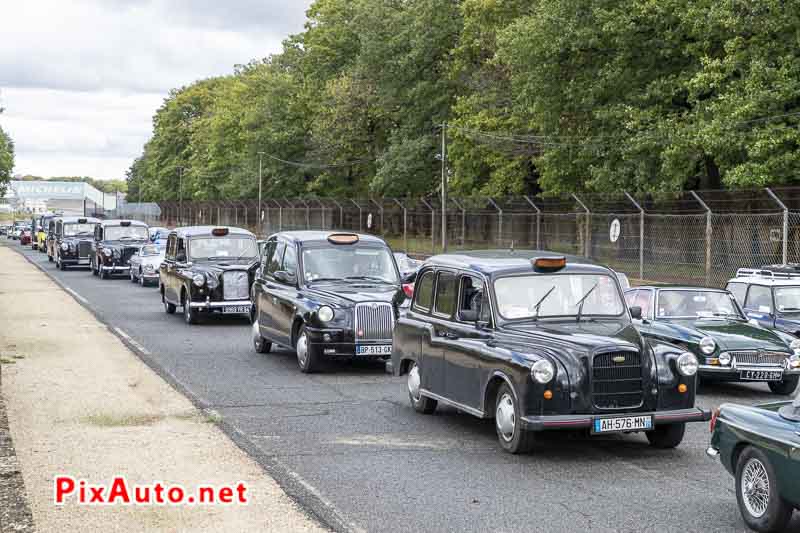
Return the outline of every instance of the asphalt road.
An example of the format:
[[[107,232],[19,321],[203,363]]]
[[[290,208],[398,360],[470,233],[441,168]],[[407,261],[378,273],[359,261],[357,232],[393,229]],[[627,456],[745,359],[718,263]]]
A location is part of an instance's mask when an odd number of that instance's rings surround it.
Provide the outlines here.
[[[305,509],[336,529],[388,531],[639,531],[714,532],[747,531],[737,509],[732,477],[704,453],[710,435],[706,423],[691,424],[681,448],[664,452],[650,448],[643,434],[590,439],[561,434],[551,435],[531,455],[513,456],[500,451],[492,424],[444,407],[431,416],[416,414],[409,405],[404,380],[386,375],[381,364],[344,364],[311,376],[300,374],[293,354],[285,351],[263,355],[252,350],[249,325],[243,320],[225,318],[187,327],[180,314],[166,316],[156,288],[142,288],[124,279],[103,281],[84,270],[58,271],[45,255],[4,239],[0,243],[13,247],[41,266],[112,327],[121,330],[140,347],[152,366],[201,404],[219,412],[230,435],[268,470]],[[765,385],[730,384],[702,388],[699,403],[707,408],[726,402],[755,403],[774,399]],[[790,531],[800,532],[800,513],[796,513]]]

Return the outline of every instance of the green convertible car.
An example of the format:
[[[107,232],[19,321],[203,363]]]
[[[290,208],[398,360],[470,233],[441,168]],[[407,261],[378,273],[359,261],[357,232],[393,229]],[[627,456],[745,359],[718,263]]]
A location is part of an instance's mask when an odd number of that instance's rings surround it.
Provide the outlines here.
[[[706,453],[711,457],[719,457],[723,465],[735,478],[735,490],[740,511],[747,525],[754,530],[767,533],[784,531],[791,518],[793,510],[800,508],[800,394],[793,402],[780,402],[751,407],[725,403],[714,415],[711,422],[712,438]]]
[[[704,381],[766,382],[773,393],[789,396],[794,392],[800,379],[800,340],[786,333],[764,327],[746,317],[731,293],[725,290],[708,288],[676,286],[642,286],[626,290],[626,301],[631,309],[641,308],[641,320],[637,321],[637,328],[644,337],[683,347],[693,353],[700,363],[698,374]]]

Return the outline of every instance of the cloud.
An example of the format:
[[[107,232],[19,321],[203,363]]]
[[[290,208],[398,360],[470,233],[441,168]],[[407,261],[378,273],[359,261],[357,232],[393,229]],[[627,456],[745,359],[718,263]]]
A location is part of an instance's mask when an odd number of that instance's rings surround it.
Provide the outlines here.
[[[11,3],[3,8],[3,44],[0,48],[0,107],[6,107],[0,123],[12,135],[17,147],[16,173],[65,174],[58,165],[84,169],[79,174],[119,177],[139,153],[151,130],[151,117],[171,88],[187,85],[195,80],[232,72],[233,66],[280,51],[282,39],[303,29],[304,13],[312,0],[77,0],[31,0]]]

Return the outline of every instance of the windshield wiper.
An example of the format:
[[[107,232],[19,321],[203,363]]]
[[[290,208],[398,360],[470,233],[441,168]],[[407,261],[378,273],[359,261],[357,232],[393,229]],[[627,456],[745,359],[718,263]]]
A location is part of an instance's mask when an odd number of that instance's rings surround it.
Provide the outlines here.
[[[377,281],[390,284],[395,283],[384,278],[373,276],[348,276],[343,279],[356,280],[362,280]]]
[[[539,310],[544,301],[545,301],[556,288],[554,284],[543,296],[533,307],[535,313],[533,317],[534,320],[538,320],[539,314]]]
[[[595,290],[599,283],[600,282],[596,282],[576,304],[578,307],[578,311],[576,319],[579,322],[581,319],[583,305],[585,301],[591,293]]]

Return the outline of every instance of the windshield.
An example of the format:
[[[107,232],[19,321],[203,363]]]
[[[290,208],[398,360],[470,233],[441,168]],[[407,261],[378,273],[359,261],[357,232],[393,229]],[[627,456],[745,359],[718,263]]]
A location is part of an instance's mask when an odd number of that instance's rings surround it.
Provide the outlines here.
[[[731,294],[726,292],[695,290],[659,290],[657,317],[662,318],[690,318],[729,317],[743,318]]]
[[[303,250],[303,277],[308,282],[322,280],[359,279],[398,284],[399,280],[393,257],[387,249],[378,247],[354,246],[341,247],[334,245],[322,248],[312,248]]]
[[[494,284],[499,314],[506,319],[540,318],[573,316],[577,317],[582,299],[584,298],[581,316],[621,316],[625,310],[617,285],[610,276],[601,274],[556,274],[554,275],[531,275],[500,278]]]
[[[775,305],[779,312],[787,312],[800,311],[800,286],[788,286],[784,287],[774,287]]]
[[[105,240],[147,240],[149,239],[147,226],[105,226],[104,231],[104,236]]]
[[[140,256],[151,256],[160,255],[165,248],[164,246],[158,245],[148,245],[142,247],[139,253]]]
[[[94,231],[94,224],[88,223],[81,224],[77,223],[72,223],[68,224],[63,224],[63,232],[64,236],[88,235],[92,235]]]
[[[189,257],[193,260],[220,259],[251,259],[258,256],[258,252],[255,239],[250,237],[237,237],[229,236],[227,237],[210,237],[192,238],[189,243]]]

